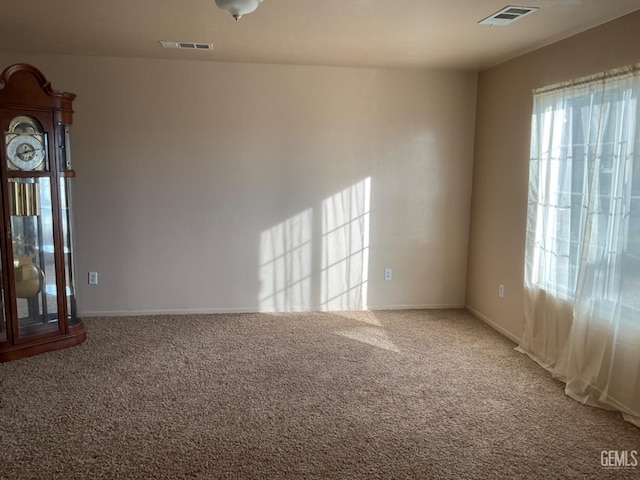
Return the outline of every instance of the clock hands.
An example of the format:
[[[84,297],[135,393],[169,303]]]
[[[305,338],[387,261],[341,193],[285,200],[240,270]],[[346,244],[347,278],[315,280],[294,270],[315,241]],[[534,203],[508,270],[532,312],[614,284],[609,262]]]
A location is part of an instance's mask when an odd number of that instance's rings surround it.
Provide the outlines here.
[[[21,160],[26,161],[31,160],[35,155],[37,150],[43,150],[41,149],[37,149],[32,145],[25,143],[18,145],[16,154]]]

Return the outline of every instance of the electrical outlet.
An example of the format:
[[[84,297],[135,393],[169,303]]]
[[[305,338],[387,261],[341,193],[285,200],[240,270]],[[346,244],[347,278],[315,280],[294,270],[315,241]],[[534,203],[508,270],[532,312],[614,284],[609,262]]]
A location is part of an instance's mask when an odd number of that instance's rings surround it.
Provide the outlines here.
[[[504,285],[502,284],[500,284],[498,290],[498,294],[500,298],[503,298],[504,296]]]
[[[390,268],[386,268],[384,271],[384,279],[388,281],[391,280],[392,280],[392,269]]]
[[[88,275],[88,283],[91,285],[97,285],[98,283],[98,273],[96,272],[89,272]]]

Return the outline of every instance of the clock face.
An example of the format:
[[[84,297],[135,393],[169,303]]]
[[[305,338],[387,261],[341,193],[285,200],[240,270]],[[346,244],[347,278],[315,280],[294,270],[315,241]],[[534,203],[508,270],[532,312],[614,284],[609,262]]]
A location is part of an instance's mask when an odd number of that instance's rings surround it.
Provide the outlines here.
[[[35,118],[30,116],[21,115],[13,118],[10,123],[8,130],[5,134],[5,143],[9,169],[27,171],[43,169],[46,156],[45,143],[45,135],[42,127],[39,121]]]
[[[43,163],[45,156],[45,152],[44,145],[39,136],[28,134],[19,134],[9,140],[6,149],[9,162],[18,169],[23,170],[33,170],[39,168]]]

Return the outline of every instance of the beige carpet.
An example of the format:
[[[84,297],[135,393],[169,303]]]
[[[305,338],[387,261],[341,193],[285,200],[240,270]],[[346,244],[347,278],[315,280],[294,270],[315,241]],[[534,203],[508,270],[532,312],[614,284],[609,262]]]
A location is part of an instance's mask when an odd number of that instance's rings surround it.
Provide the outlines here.
[[[563,395],[563,386],[525,356],[513,351],[513,344],[464,311],[401,311],[382,312],[87,318],[89,340],[81,346],[0,365],[0,479],[218,479],[491,479],[640,478],[640,469],[604,469],[601,465],[601,450],[640,450],[640,429],[624,422],[618,414],[584,406]]]

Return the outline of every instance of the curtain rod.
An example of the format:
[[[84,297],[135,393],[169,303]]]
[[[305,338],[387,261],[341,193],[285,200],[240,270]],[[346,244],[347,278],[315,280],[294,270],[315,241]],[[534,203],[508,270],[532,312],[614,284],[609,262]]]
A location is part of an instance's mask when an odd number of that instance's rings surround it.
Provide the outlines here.
[[[624,67],[618,68],[603,72],[601,72],[573,80],[563,82],[535,89],[533,89],[533,94],[545,94],[572,87],[577,87],[602,82],[609,79],[613,79],[623,77],[628,75],[631,76],[640,74],[640,64],[635,64]]]

